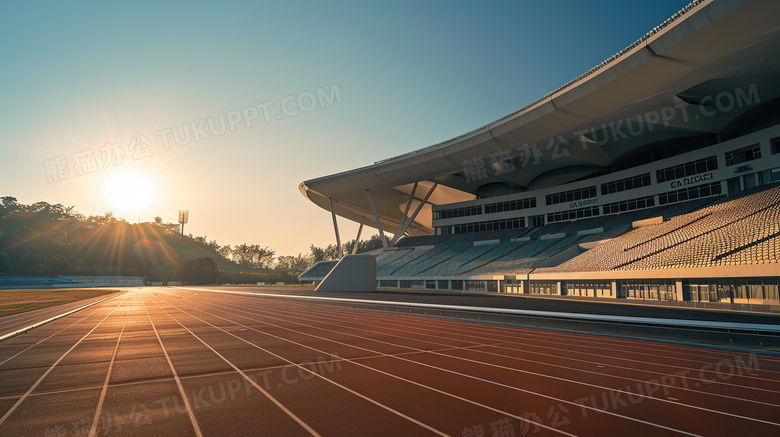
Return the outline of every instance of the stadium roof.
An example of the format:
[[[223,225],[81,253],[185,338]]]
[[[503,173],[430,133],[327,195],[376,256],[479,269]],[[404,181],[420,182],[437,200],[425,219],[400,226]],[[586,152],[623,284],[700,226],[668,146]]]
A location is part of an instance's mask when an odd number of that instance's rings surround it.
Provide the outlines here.
[[[627,48],[565,85],[511,114],[453,139],[364,167],[303,182],[298,186],[303,195],[322,208],[330,210],[330,198],[337,215],[375,227],[372,200],[384,231],[395,232],[402,217],[409,217],[421,202],[426,202],[406,232],[411,235],[431,234],[431,206],[476,199],[479,188],[492,183],[501,183],[519,190],[536,188],[546,175],[556,174],[559,179],[570,168],[579,177],[602,169],[633,151],[667,139],[721,133],[749,108],[738,108],[715,117],[662,117],[669,108],[688,104],[697,105],[725,90],[759,90],[761,103],[780,97],[780,20],[780,2],[773,0],[707,0],[695,1]],[[510,150],[515,171],[504,173],[488,171],[482,178],[467,173],[476,158],[480,158],[490,170],[490,155]],[[601,142],[594,138],[594,128],[612,125],[642,115],[647,128],[639,135],[626,135],[612,130],[613,137]],[[406,205],[417,183],[412,204]],[[523,145],[538,145],[536,153]],[[435,183],[435,190],[425,199]]]

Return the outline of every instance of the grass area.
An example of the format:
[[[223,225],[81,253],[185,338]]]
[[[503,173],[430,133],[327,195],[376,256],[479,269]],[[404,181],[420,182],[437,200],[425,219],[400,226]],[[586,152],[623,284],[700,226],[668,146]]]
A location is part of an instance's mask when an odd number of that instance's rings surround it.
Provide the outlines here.
[[[60,305],[110,294],[121,290],[115,289],[89,288],[91,289],[36,289],[14,290],[0,290],[0,318],[3,317],[53,306]]]

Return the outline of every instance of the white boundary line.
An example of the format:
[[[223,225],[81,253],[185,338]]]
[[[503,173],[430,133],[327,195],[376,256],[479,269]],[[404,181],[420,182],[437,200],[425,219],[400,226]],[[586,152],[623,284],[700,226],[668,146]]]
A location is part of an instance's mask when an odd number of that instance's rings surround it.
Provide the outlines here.
[[[46,371],[19,399],[0,419],[0,426],[16,409],[35,389],[56,366],[74,349],[88,336],[95,330],[128,299],[126,297],[119,305],[110,312],[87,333],[79,340],[54,363]]]
[[[503,346],[499,344],[486,344],[471,340],[458,339],[457,341],[470,343],[474,345],[457,347],[434,341],[417,338],[403,337],[404,330],[382,325],[382,329],[399,332],[399,337],[440,346],[451,346],[437,350],[428,350],[424,352],[449,356],[441,352],[452,350],[465,350],[521,361],[571,370],[569,367],[544,361],[540,361],[476,349],[485,347],[502,348],[520,352],[520,350]],[[698,390],[691,388],[685,388],[661,383],[661,386],[698,393],[710,396],[720,397],[752,403],[762,404],[774,407],[780,407],[780,405]],[[351,326],[338,324],[348,322],[345,318],[341,317],[336,320],[318,314],[314,315],[308,317],[314,317],[326,325],[333,326],[349,330],[356,330]],[[576,369],[579,371],[605,377],[611,377],[639,383],[646,381],[627,376],[617,376],[586,369]],[[620,368],[636,373],[651,373],[666,377],[665,373],[594,362],[588,363]],[[295,317],[295,312],[273,309],[263,306],[263,311],[272,313],[280,317]],[[377,342],[400,346],[396,344],[331,329],[319,327],[318,329],[345,335],[355,336]],[[776,393],[780,392],[762,388],[738,385],[714,381],[714,383],[738,387],[742,389],[752,389]],[[240,306],[223,303],[219,306],[227,308],[235,308],[238,312],[253,313]],[[448,337],[422,332],[416,333],[435,339],[448,340]],[[537,355],[548,356],[560,359],[570,360],[570,358],[537,352],[533,353]],[[457,334],[464,337],[484,340],[485,338],[463,333]],[[511,340],[489,339],[503,344],[510,343]],[[380,334],[382,332],[366,328],[368,331]],[[703,381],[691,376],[688,380]],[[281,318],[271,317],[278,320],[285,320]],[[453,357],[460,359],[467,359],[463,357]],[[425,328],[418,328],[427,331],[431,331]]]
[[[83,306],[59,315],[50,318],[45,320],[7,334],[0,336],[0,342],[4,341],[27,332],[31,330],[39,327],[89,307],[126,294],[129,291],[125,291],[120,293],[92,303]]]
[[[708,321],[677,319],[666,319],[662,318],[591,314],[499,308],[405,302],[325,297],[244,292],[186,287],[175,287],[180,289],[255,296],[278,297],[305,300],[317,300],[387,305],[460,311],[470,311],[517,315],[539,316],[551,318],[578,319],[611,322],[619,322],[661,325],[670,325],[705,328],[733,329],[753,331],[759,331],[780,332],[780,325]]]
[[[511,368],[494,364],[436,352],[431,353],[460,360],[527,374],[539,377],[543,377],[558,380],[569,383],[598,388],[607,391],[612,391],[630,395],[640,396],[650,400],[654,400],[717,414],[725,415],[776,426],[780,426],[780,424],[763,420],[697,406],[685,404],[642,394],[634,394],[621,390],[581,381],[572,380],[525,370]],[[592,409],[597,412],[605,413],[630,420],[690,435],[697,435],[691,433],[633,417],[602,410],[596,408],[578,404],[546,395],[499,382],[456,371],[395,355],[387,355],[387,357],[396,359],[483,382],[555,400],[569,404],[575,404],[584,409]],[[319,329],[368,340],[412,349],[418,352],[428,352],[412,346],[406,346],[352,334],[316,327]],[[265,313],[264,317],[284,321],[291,321],[309,327],[315,327],[295,319],[295,316],[289,316],[292,320],[269,316]],[[239,316],[271,326],[293,331],[292,329],[247,316]],[[305,335],[341,344],[348,345],[337,340],[318,336],[314,334],[304,333]],[[379,353],[371,349],[354,345],[351,347]],[[218,306],[230,308],[232,305],[222,304]],[[250,312],[243,309],[239,312]]]

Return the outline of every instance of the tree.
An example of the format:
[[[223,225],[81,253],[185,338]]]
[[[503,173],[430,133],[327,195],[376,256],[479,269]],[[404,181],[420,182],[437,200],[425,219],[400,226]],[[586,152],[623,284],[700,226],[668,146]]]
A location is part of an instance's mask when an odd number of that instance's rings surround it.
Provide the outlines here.
[[[40,268],[43,263],[43,258],[38,254],[28,253],[21,258],[19,262],[19,269],[22,273],[29,274],[40,274]]]
[[[310,246],[310,251],[313,262],[316,263],[322,261],[324,261],[326,255],[324,250],[320,248],[313,245]]]
[[[304,256],[300,254],[296,256],[279,256],[276,261],[275,270],[296,270],[300,271],[304,270],[308,267],[309,263],[309,256]]]
[[[0,197],[0,218],[7,218],[18,211],[19,211],[20,207],[15,197],[8,196]]]
[[[70,264],[64,256],[60,255],[54,255],[49,259],[47,267],[47,272],[51,274],[67,274]]]
[[[252,268],[270,268],[273,264],[275,252],[267,247],[263,248],[258,245],[252,245],[242,244],[234,247],[231,253],[234,261],[244,266]]]
[[[383,246],[380,236],[378,234],[374,234],[367,240],[362,240],[358,242],[357,253],[361,253],[371,251],[377,249],[384,247]],[[345,253],[352,253],[352,249],[355,243],[355,240],[351,240],[345,244]]]
[[[277,259],[275,269],[278,270],[288,270],[302,271],[313,265],[313,258],[310,254],[304,255],[299,253],[297,256],[279,256]]]
[[[312,244],[310,248],[314,264],[315,263],[320,261],[337,260],[338,258],[338,248],[335,244],[331,244],[324,248],[320,248],[313,245]],[[342,244],[342,248],[346,254],[345,246]]]
[[[230,260],[231,258],[232,253],[233,249],[230,245],[226,245],[226,246],[219,247],[216,251],[218,255],[219,255],[227,260]]]
[[[219,281],[221,274],[216,262],[210,257],[189,259],[184,262],[183,275],[183,280],[189,284],[198,285],[209,285],[217,283]]]
[[[0,272],[10,272],[12,264],[12,260],[10,256],[6,253],[4,252],[0,252]]]

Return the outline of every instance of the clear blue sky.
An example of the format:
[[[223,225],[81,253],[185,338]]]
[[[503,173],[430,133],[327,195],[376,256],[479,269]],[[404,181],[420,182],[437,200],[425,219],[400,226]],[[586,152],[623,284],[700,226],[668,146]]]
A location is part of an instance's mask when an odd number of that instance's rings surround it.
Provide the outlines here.
[[[351,169],[460,135],[517,109],[584,72],[634,41],[687,4],[685,1],[546,1],[546,2],[364,1],[296,2],[14,2],[0,5],[0,195],[15,195],[23,204],[44,201],[72,206],[87,215],[111,212],[130,221],[151,221],[156,216],[175,223],[177,208],[190,208],[188,232],[217,240],[220,244],[258,243],[284,254],[306,253],[311,243],[322,246],[334,241],[329,215],[299,195],[298,184],[308,179]],[[261,116],[247,127],[243,118],[223,135],[174,143],[171,134],[154,134],[175,126],[183,134],[184,124],[212,121],[219,128],[218,116],[259,104],[268,109],[272,121]],[[129,194],[105,194],[106,183],[119,174],[135,174],[141,191],[144,179],[154,192],[145,196],[150,202],[130,208]],[[342,101],[317,106],[307,112],[281,114],[286,96],[305,97],[336,85]],[[353,238],[357,226],[341,221],[346,239]],[[130,149],[133,138],[148,137],[151,147],[138,142]],[[161,136],[169,135],[170,147],[166,151]]]

